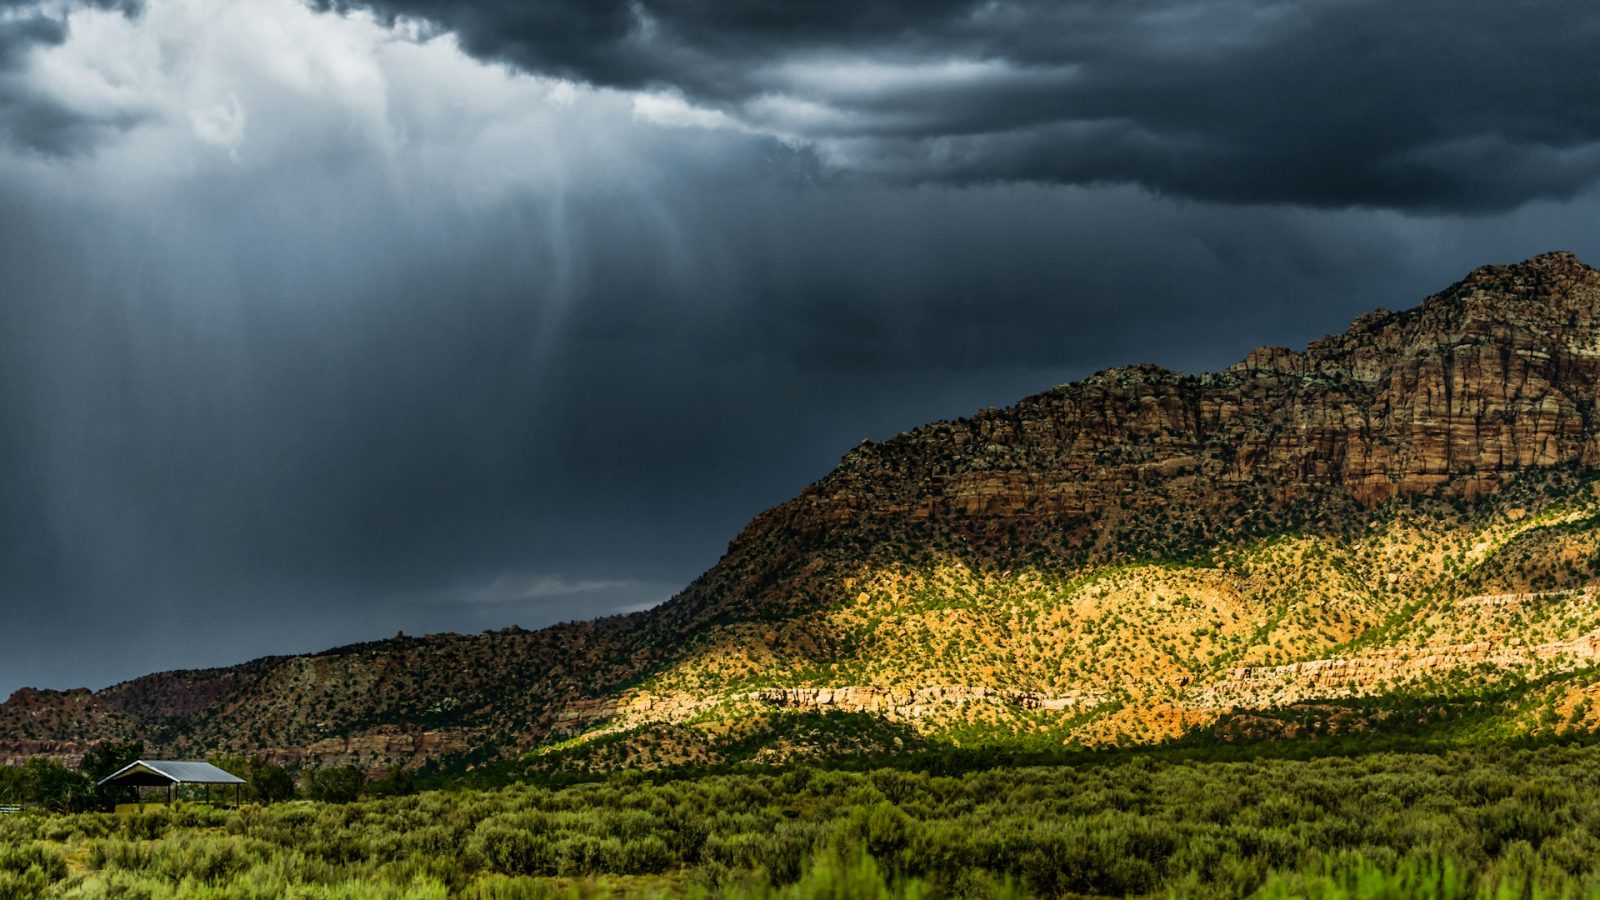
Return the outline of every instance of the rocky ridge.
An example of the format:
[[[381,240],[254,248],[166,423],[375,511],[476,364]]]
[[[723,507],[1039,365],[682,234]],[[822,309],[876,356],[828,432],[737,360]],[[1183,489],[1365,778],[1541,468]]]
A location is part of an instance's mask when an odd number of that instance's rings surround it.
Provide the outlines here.
[[[1081,541],[1107,542],[1088,529],[1111,518],[1111,535],[1131,527],[1120,518],[1178,507],[1229,511],[1241,501],[1286,503],[1335,488],[1362,506],[1440,488],[1471,499],[1492,491],[1523,468],[1600,462],[1600,432],[1592,427],[1600,365],[1600,287],[1595,272],[1567,253],[1553,253],[1516,266],[1487,266],[1411,311],[1364,315],[1344,334],[1315,341],[1302,352],[1264,347],[1224,372],[1193,377],[1148,365],[1107,371],[971,419],[933,424],[882,444],[866,445],[846,456],[835,472],[791,501],[755,519],[742,541],[775,529],[799,536],[842,533],[878,522],[941,520],[970,531],[1000,521],[1064,526]]]

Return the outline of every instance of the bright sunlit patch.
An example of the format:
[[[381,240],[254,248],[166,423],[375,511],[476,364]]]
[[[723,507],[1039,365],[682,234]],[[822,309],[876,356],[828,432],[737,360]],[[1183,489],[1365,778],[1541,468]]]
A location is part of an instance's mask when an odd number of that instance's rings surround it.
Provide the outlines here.
[[[818,94],[837,98],[864,99],[917,92],[950,90],[969,86],[1002,83],[1046,75],[1059,79],[1066,70],[1058,69],[1041,72],[1020,69],[1003,60],[957,59],[907,62],[886,62],[869,59],[826,59],[788,62],[771,69],[773,81],[790,91],[805,94]]]
[[[673,92],[637,93],[633,99],[633,112],[635,119],[664,127],[695,128],[714,130],[742,130],[743,126],[733,118],[718,110],[692,105],[679,93]]]

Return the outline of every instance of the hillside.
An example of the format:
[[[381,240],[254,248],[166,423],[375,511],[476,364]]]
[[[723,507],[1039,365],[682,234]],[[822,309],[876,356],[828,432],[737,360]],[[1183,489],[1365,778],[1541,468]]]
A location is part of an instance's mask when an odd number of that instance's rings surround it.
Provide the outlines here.
[[[1267,347],[1222,372],[1191,376],[1148,366],[1109,370],[1001,408],[860,446],[796,498],[756,516],[715,566],[668,603],[642,614],[539,630],[401,638],[223,669],[155,674],[96,692],[20,691],[0,707],[0,757],[75,756],[97,739],[132,735],[175,755],[225,750],[365,765],[436,760],[452,765],[534,752],[530,766],[641,765],[864,752],[921,744],[1128,745],[1189,738],[1236,740],[1421,727],[1467,739],[1600,726],[1600,487],[1600,274],[1564,252],[1509,266],[1485,266],[1409,311],[1372,313],[1299,351]]]

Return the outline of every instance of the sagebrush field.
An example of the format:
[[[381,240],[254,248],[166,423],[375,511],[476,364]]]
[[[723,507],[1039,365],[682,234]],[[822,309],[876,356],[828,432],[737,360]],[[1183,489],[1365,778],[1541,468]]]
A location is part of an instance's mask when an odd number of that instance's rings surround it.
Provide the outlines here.
[[[796,897],[871,898],[1143,896],[1200,897],[1600,897],[1600,748],[1574,745],[1226,761],[1140,755],[1067,765],[1004,768],[948,775],[885,769],[857,772],[802,768],[651,779],[632,771],[599,782],[556,787],[517,784],[495,789],[442,789],[342,804],[300,800],[228,810],[194,805],[136,815],[23,813],[0,819],[0,897]]]

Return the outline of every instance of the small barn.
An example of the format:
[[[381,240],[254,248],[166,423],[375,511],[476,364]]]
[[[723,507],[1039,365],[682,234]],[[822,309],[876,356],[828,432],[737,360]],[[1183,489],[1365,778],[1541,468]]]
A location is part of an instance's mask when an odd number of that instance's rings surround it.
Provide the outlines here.
[[[205,795],[209,800],[213,785],[234,785],[234,802],[238,802],[245,780],[209,763],[200,761],[158,760],[137,760],[98,782],[99,786],[127,786],[136,788],[165,787],[167,802],[171,801],[174,788],[184,785],[204,785]]]

